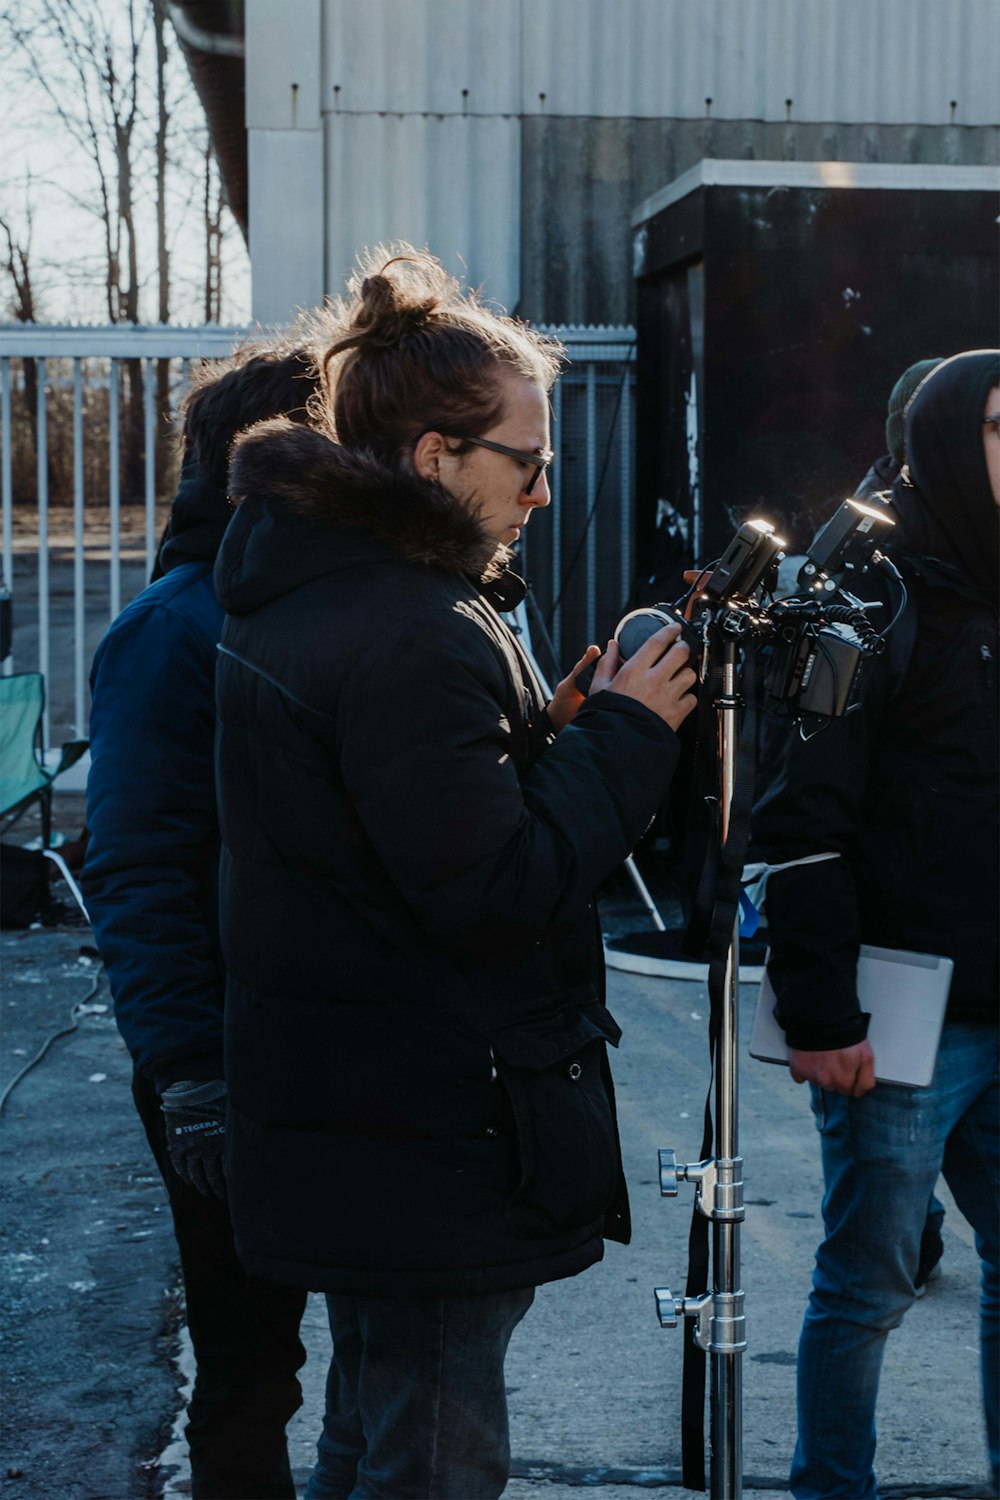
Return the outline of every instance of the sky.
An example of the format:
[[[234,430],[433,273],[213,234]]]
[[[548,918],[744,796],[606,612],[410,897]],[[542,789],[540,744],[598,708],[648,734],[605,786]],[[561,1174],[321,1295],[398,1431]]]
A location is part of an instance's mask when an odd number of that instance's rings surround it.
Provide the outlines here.
[[[87,8],[93,0],[17,0],[0,20],[0,219],[9,224],[18,243],[28,242],[30,213],[30,252],[38,322],[107,323],[103,229],[96,212],[100,202],[97,174],[85,151],[72,138],[42,86],[29,74],[24,53],[11,28],[47,8]],[[166,32],[170,56],[167,85],[171,111],[171,153],[175,163],[168,184],[168,235],[171,259],[171,323],[201,323],[204,319],[203,153],[205,138],[204,116],[169,23]],[[157,316],[157,285],[154,184],[155,163],[151,129],[138,130],[134,155],[140,278],[140,318],[152,322]],[[222,323],[242,325],[250,319],[250,263],[240,229],[224,210]],[[51,82],[69,108],[77,109],[81,93],[58,43],[36,24],[31,40]],[[115,45],[128,42],[127,0],[101,0],[101,14],[110,21]],[[147,25],[141,66],[150,104],[155,80],[152,38],[146,10],[149,0],[137,0],[137,15]],[[12,290],[9,275],[0,269],[0,322],[10,320]],[[0,260],[7,262],[7,239],[0,230]]]

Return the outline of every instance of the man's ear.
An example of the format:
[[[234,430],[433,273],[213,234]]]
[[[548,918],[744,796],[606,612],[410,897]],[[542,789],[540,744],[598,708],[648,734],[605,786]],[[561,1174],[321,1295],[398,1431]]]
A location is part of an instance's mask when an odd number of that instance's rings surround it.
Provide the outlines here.
[[[442,457],[447,455],[447,449],[441,434],[431,431],[422,434],[413,450],[412,460],[414,468],[419,477],[435,482],[440,482],[440,465]]]

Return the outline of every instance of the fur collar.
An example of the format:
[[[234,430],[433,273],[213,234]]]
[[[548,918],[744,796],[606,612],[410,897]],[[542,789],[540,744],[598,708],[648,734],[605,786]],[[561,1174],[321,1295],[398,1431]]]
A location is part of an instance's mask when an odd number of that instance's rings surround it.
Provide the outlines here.
[[[296,514],[375,537],[408,561],[486,580],[501,576],[511,554],[490,537],[479,520],[439,485],[385,467],[369,452],[346,449],[318,430],[281,418],[257,424],[235,442],[229,473],[229,491],[233,505],[252,493],[277,501]]]

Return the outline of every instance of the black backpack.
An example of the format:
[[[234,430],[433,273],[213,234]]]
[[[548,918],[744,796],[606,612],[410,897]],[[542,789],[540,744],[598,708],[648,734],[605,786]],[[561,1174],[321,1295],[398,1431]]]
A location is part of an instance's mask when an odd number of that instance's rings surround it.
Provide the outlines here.
[[[52,900],[49,885],[49,862],[40,850],[30,850],[13,843],[5,843],[0,846],[0,926],[4,929],[26,929],[35,921],[50,919],[56,904]]]

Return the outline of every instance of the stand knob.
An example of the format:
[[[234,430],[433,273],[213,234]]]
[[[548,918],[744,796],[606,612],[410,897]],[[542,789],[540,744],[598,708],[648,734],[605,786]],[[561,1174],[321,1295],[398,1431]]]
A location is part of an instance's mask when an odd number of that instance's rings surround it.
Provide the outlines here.
[[[673,1148],[663,1148],[658,1151],[660,1191],[662,1197],[678,1196],[678,1179],[676,1159],[676,1154]]]
[[[658,1320],[662,1328],[672,1328],[677,1326],[679,1317],[677,1302],[669,1288],[654,1288],[654,1295]]]

